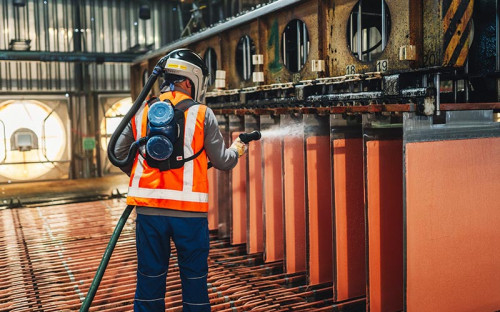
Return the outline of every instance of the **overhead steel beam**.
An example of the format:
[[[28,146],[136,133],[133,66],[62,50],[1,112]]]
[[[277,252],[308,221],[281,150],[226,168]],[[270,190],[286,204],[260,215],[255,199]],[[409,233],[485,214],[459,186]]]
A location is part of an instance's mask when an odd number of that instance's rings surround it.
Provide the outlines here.
[[[184,47],[192,43],[200,41],[218,34],[224,31],[249,22],[262,16],[301,2],[302,0],[277,0],[277,1],[264,5],[237,17],[227,19],[215,25],[210,27],[203,31],[194,34],[188,37],[179,39],[158,49],[135,58],[134,63],[139,63],[157,56],[162,56],[175,49]]]
[[[136,54],[128,53],[97,53],[75,52],[56,52],[34,51],[22,51],[0,50],[0,61],[30,61],[53,62],[72,62],[95,63],[131,63],[137,56]]]

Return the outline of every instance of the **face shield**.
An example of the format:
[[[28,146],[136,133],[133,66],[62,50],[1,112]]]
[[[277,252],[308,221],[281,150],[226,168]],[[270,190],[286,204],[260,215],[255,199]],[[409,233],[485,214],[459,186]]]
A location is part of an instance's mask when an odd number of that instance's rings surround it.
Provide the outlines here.
[[[193,84],[194,90],[193,99],[196,101],[201,103],[204,102],[206,91],[208,84],[208,76],[204,76],[201,68],[189,62],[179,59],[171,58],[166,61],[164,70],[166,74],[166,76],[171,75],[181,76],[186,78],[190,80]]]
[[[203,80],[204,80],[202,85],[203,87],[201,88],[202,92],[201,91],[196,100],[196,101],[200,103],[204,103],[206,94],[206,91],[208,86],[209,80],[209,76],[205,76]]]

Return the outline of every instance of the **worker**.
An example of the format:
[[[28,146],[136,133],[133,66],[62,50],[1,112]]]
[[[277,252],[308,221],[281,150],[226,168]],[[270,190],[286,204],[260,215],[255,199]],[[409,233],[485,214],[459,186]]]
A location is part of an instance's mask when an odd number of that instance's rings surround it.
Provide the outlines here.
[[[151,167],[143,156],[142,152],[137,155],[133,164],[121,168],[130,178],[127,204],[136,206],[137,217],[136,222],[137,280],[133,311],[165,311],[165,303],[166,279],[171,255],[170,238],[176,247],[182,287],[183,311],[210,311],[207,284],[209,241],[209,235],[207,215],[208,207],[208,188],[207,169],[208,161],[216,168],[222,170],[230,170],[236,165],[238,160],[247,150],[246,145],[237,138],[227,150],[213,111],[203,104],[208,80],[208,70],[202,59],[195,53],[187,49],[179,49],[169,53],[166,57],[164,76],[164,82],[161,87],[159,101],[169,100],[174,106],[181,102],[194,103],[185,111],[184,158],[195,158],[185,162],[181,168],[164,170]],[[146,101],[119,137],[114,151],[121,159],[126,156],[131,145],[140,138],[145,136],[147,118],[143,118],[148,105]]]

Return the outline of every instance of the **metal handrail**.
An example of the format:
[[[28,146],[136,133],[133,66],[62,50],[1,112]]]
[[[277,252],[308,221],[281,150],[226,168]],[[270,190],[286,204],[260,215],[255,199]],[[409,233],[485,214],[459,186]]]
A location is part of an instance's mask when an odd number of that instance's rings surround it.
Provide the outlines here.
[[[48,161],[44,162],[35,162],[38,163],[51,163],[57,169],[62,172],[60,168],[56,166],[56,163],[61,162],[70,162],[68,161],[61,161],[51,160],[47,157],[46,150],[46,137],[45,132],[46,134],[45,127],[46,123],[48,119],[62,103],[60,102],[59,102],[44,119],[42,125],[42,142],[41,140],[42,146],[42,153],[43,157]]]
[[[5,161],[7,157],[7,153],[6,140],[7,140],[6,135],[6,130],[4,122],[1,119],[0,121],[2,124],[4,136],[4,157],[1,163],[1,164],[5,163]]]
[[[56,107],[52,109],[50,113],[44,118],[42,125],[42,153],[45,159],[49,160],[46,154],[46,133],[45,126],[48,119],[53,113],[61,104],[60,102]]]
[[[50,163],[52,164],[57,163],[68,163],[72,161],[68,160],[65,160],[53,161],[50,160],[46,161],[34,161],[16,162],[4,162],[0,163],[0,167],[2,165],[11,165],[28,164],[35,164]]]

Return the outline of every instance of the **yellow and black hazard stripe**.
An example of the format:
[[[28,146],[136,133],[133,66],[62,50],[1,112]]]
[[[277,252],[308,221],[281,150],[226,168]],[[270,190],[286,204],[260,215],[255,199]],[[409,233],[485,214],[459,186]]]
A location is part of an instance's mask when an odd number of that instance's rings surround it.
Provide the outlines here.
[[[469,52],[470,40],[472,40],[472,19],[474,0],[443,0],[442,7],[443,45],[444,54],[443,57],[443,66],[454,66],[456,67],[463,66]]]

